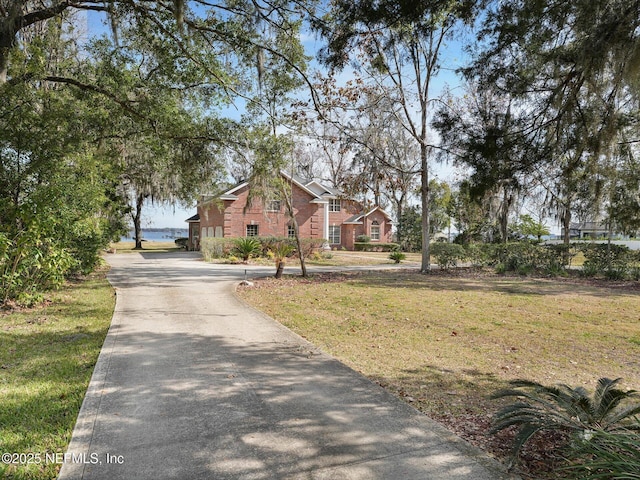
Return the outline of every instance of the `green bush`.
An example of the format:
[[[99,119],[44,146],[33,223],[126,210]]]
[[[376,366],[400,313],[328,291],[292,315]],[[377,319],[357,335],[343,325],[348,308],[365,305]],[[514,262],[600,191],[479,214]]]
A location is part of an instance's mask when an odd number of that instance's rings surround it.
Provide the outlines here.
[[[372,240],[371,239],[369,236],[365,235],[358,235],[356,238],[356,242],[361,243],[368,243]]]
[[[494,249],[494,245],[485,243],[470,243],[464,246],[466,253],[466,257],[470,262],[472,267],[477,268],[482,268],[496,264]]]
[[[393,260],[397,264],[399,263],[406,258],[406,254],[398,250],[394,251],[392,251],[389,256],[389,259]]]
[[[290,245],[295,249],[295,239],[287,237],[267,236],[269,237],[256,237],[260,244],[262,249],[261,256],[266,257],[270,255],[269,252],[273,252],[273,250],[284,244]]]
[[[246,263],[251,257],[259,256],[262,251],[262,246],[260,242],[257,238],[251,237],[242,237],[240,238],[236,238],[234,242],[234,247],[232,253],[240,258]]]
[[[452,267],[456,266],[458,262],[466,259],[466,252],[463,246],[458,244],[437,242],[430,245],[430,255],[434,257],[436,264],[443,270],[447,270]]]
[[[75,265],[72,269],[72,273],[78,273],[87,274],[94,270],[100,259],[101,251],[108,247],[109,240],[105,235],[98,219],[83,219],[76,222],[72,225],[68,240],[69,252],[76,261]]]
[[[354,242],[354,251],[381,252],[390,252],[399,249],[399,245],[396,243],[379,243],[375,242],[371,243],[361,242]]]
[[[608,432],[600,430],[589,432],[572,442],[569,449],[565,454],[570,460],[570,465],[564,469],[568,473],[569,477],[578,480],[613,479],[640,479],[640,445],[638,441],[637,427],[634,431],[623,429],[616,432]]]
[[[0,302],[15,301],[22,305],[30,305],[42,299],[42,292],[60,287],[65,280],[65,276],[79,264],[67,250],[63,248],[53,239],[34,226],[11,238],[6,234],[0,232]]]
[[[202,254],[205,261],[211,261],[217,259],[225,258],[229,256],[235,245],[234,239],[228,238],[205,237],[201,239],[200,248]]]
[[[493,399],[515,398],[515,402],[501,409],[495,416],[490,433],[495,433],[514,426],[519,428],[514,440],[513,454],[515,459],[523,445],[536,433],[542,431],[561,431],[575,438],[591,434],[595,431],[615,432],[621,429],[640,426],[632,418],[640,413],[637,392],[633,390],[627,391],[616,388],[621,379],[611,380],[607,378],[600,378],[595,391],[592,396],[582,387],[573,388],[567,385],[545,386],[536,382],[517,380],[510,382],[512,387],[495,393]]]
[[[565,247],[559,246],[546,246],[527,241],[523,241],[504,244],[498,244],[493,247],[493,259],[496,269],[499,273],[510,272],[515,272],[523,275],[527,275],[533,273],[541,273],[549,275],[559,275],[564,273],[564,269],[569,259],[568,251]]]
[[[585,244],[580,247],[585,259],[582,272],[586,276],[604,275],[607,279],[618,280],[626,278],[634,261],[632,252],[626,246],[606,243],[604,244]]]
[[[177,246],[184,249],[187,249],[189,239],[186,237],[179,237],[181,238],[176,238],[174,242],[176,245]]]

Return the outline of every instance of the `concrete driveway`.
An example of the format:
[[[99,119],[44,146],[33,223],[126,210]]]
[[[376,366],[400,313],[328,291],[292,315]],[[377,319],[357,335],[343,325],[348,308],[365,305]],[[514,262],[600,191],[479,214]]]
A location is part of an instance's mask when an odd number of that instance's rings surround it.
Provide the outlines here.
[[[372,382],[323,353],[270,318],[249,307],[235,297],[232,290],[244,274],[244,267],[207,264],[191,253],[167,254],[140,253],[108,256],[112,268],[109,278],[117,292],[116,310],[73,434],[59,479],[81,479],[368,479],[507,479],[499,465]]]

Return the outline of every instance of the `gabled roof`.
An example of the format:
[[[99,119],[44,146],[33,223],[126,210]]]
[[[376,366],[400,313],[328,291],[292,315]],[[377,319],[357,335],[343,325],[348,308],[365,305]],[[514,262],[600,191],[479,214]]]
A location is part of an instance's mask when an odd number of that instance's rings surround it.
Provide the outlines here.
[[[282,170],[280,174],[293,183],[301,189],[313,197],[310,203],[326,203],[326,199],[322,198],[322,194],[315,191],[311,188],[314,181],[305,180],[298,176],[290,174]]]
[[[283,170],[280,172],[282,176],[293,183],[312,197],[309,203],[327,203],[329,199],[345,196],[339,191],[331,187],[325,185],[316,180],[303,178],[294,174],[293,175]],[[236,193],[243,188],[249,185],[248,181],[243,180],[227,190],[220,194],[212,195],[207,195],[199,204],[206,204],[216,199],[220,200],[233,201],[238,199]]]
[[[324,198],[337,198],[344,195],[337,190],[331,187],[325,185],[316,180],[311,180],[306,183],[307,188],[313,190],[316,194],[321,196]]]
[[[363,224],[364,219],[376,211],[379,211],[388,219],[389,223],[393,223],[389,214],[383,210],[380,206],[376,206],[367,212],[354,215],[343,222],[343,224]]]
[[[200,221],[200,217],[199,214],[196,214],[192,216],[185,220],[185,222],[190,223],[194,222],[198,222]]]

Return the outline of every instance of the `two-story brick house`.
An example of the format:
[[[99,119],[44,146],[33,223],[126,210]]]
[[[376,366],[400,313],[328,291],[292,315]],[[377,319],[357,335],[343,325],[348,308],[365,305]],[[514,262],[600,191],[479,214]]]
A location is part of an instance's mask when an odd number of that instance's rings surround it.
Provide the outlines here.
[[[392,223],[390,216],[378,206],[367,210],[355,200],[346,198],[337,191],[314,180],[308,181],[282,172],[283,177],[291,183],[293,207],[301,238],[326,239],[330,248],[345,248],[352,251],[357,237],[365,234],[374,242],[387,243],[391,241]],[[231,238],[253,236],[270,236],[293,237],[293,229],[283,201],[277,197],[264,204],[256,199],[248,207],[249,186],[247,182],[243,182],[218,195],[208,195],[201,197],[197,207],[197,214],[187,220],[189,224],[189,249],[199,249],[201,238],[212,237]]]

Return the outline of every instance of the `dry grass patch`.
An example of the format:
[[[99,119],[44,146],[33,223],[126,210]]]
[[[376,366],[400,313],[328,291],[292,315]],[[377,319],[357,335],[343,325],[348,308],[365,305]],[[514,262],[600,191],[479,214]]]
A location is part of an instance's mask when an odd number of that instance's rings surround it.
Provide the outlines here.
[[[498,405],[487,397],[513,379],[523,378],[547,384],[565,383],[593,388],[598,377],[623,378],[625,387],[640,389],[640,290],[637,285],[611,288],[571,279],[553,280],[484,275],[435,273],[428,276],[399,271],[346,275],[321,275],[309,280],[294,278],[279,282],[268,279],[257,282],[256,287],[239,290],[242,297],[312,342],[478,445],[500,456],[505,455],[508,439],[485,438],[486,428]]]

